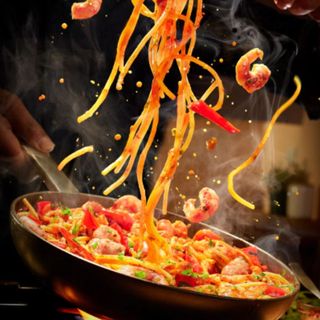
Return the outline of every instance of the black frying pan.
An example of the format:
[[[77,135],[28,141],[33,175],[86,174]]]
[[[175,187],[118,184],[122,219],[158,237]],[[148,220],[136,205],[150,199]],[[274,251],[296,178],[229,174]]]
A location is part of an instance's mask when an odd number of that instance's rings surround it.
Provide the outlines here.
[[[206,319],[217,320],[248,319],[252,320],[257,319],[271,320],[280,318],[290,306],[299,288],[299,284],[293,272],[281,262],[266,252],[258,248],[258,255],[262,263],[267,265],[270,271],[284,274],[286,278],[293,282],[295,287],[294,293],[285,297],[262,300],[238,299],[211,295],[194,292],[184,289],[161,285],[138,279],[117,272],[89,261],[60,249],[26,228],[19,220],[16,211],[23,207],[22,198],[25,197],[33,204],[40,199],[63,203],[70,207],[81,206],[85,201],[92,200],[97,201],[105,206],[111,206],[113,199],[100,196],[78,193],[46,192],[39,192],[21,196],[12,203],[11,210],[11,229],[13,240],[18,252],[29,268],[49,286],[54,292],[78,307],[90,313],[101,314],[117,319]],[[215,232],[223,237],[225,241],[240,247],[252,245],[244,240],[217,228],[203,224],[194,224],[190,230],[191,234],[202,228],[210,228]],[[184,218],[173,213],[168,213],[167,218],[174,220]]]

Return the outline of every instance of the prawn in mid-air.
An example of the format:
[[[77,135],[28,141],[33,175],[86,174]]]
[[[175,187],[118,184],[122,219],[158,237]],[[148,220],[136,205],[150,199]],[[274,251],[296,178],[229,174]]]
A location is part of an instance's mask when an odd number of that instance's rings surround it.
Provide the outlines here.
[[[189,199],[184,203],[183,210],[187,219],[191,222],[195,222],[195,223],[204,221],[211,217],[217,210],[219,205],[219,198],[215,191],[207,187],[200,189],[199,195],[200,205],[197,209],[195,206],[196,199]]]
[[[102,2],[102,0],[87,0],[83,2],[76,2],[72,4],[71,11],[72,19],[80,20],[84,19],[88,19],[92,17],[97,14],[100,10]]]
[[[262,60],[264,55],[263,51],[257,48],[254,48],[242,56],[239,60],[236,65],[236,79],[237,83],[245,89],[250,94],[262,88],[266,84],[270,77],[271,73],[270,69],[266,65],[262,64],[253,64],[252,69],[250,71],[251,64],[258,59],[258,58]]]

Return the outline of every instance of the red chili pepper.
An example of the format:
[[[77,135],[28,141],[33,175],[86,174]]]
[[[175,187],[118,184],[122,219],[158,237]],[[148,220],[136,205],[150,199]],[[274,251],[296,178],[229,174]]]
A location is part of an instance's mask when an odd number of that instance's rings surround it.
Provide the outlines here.
[[[117,211],[113,210],[104,209],[103,208],[101,212],[109,219],[110,219],[115,222],[127,231],[130,231],[134,221],[133,220],[133,219],[127,212],[118,210]]]
[[[192,270],[195,273],[201,273],[203,272],[203,268],[202,267],[196,258],[195,258],[187,253],[185,253],[184,256],[185,262],[186,260],[189,264],[190,263]]]
[[[265,295],[268,295],[272,297],[280,297],[286,295],[286,293],[283,289],[273,286],[268,286],[266,290],[264,292]]]
[[[199,285],[199,279],[195,277],[189,275],[185,275],[180,273],[181,274],[176,274],[175,279],[177,287],[178,286],[187,286],[194,287],[198,285]]]
[[[85,225],[87,229],[92,230],[94,230],[98,228],[98,225],[94,218],[92,214],[88,209],[84,209],[84,213],[85,213],[83,220],[83,224]]]
[[[267,266],[261,264],[261,263],[257,255],[258,253],[258,251],[256,247],[249,246],[249,247],[242,248],[242,251],[248,255],[253,265],[259,266],[263,271],[267,270]]]
[[[120,225],[115,222],[111,222],[110,227],[117,231],[118,232],[120,236],[120,240],[121,244],[125,246],[126,250],[126,254],[130,254],[129,246],[128,243],[128,239],[122,228],[121,229]]]
[[[51,211],[51,202],[49,201],[38,201],[36,204],[36,209],[38,214],[42,215],[46,214],[50,209]]]
[[[242,248],[242,251],[247,254],[252,255],[257,255],[258,251],[256,247],[248,246],[249,247]]]
[[[227,120],[218,113],[212,108],[208,106],[205,102],[204,102],[200,100],[199,101],[193,102],[189,107],[191,110],[205,118],[216,124],[227,131],[231,133],[238,133],[241,131],[233,125]]]
[[[67,242],[73,253],[77,254],[89,260],[93,261],[94,259],[91,253],[74,240],[75,237],[69,232],[65,229],[64,228],[60,228],[59,232],[63,235]]]

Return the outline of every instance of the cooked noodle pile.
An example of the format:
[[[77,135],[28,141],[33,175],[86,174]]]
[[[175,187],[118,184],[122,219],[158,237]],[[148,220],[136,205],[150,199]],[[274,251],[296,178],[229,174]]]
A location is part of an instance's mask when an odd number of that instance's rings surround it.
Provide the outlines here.
[[[170,249],[170,254],[160,263],[153,263],[148,260],[149,245],[143,240],[143,247],[139,247],[140,233],[141,201],[135,197],[130,195],[119,198],[110,207],[104,207],[100,204],[92,201],[84,203],[81,207],[69,208],[63,204],[42,200],[35,203],[35,208],[24,198],[25,209],[21,210],[18,214],[22,222],[37,234],[51,243],[67,251],[127,275],[161,284],[181,287],[205,293],[233,297],[255,299],[264,299],[280,297],[294,292],[296,286],[283,276],[270,271],[259,260],[257,248],[251,246],[240,248],[234,246],[224,241],[221,236],[210,229],[201,229],[192,234],[188,227],[183,221],[177,220],[173,222],[163,218],[156,221],[155,228]]]

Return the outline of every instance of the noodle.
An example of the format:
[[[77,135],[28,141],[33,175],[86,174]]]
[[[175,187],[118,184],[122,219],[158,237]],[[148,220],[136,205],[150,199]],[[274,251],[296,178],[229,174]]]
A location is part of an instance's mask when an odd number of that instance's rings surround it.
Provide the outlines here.
[[[59,163],[57,168],[58,168],[59,171],[63,170],[63,169],[68,163],[74,159],[83,155],[87,153],[95,151],[93,146],[87,146],[82,148],[78,150],[77,150],[66,157]]]
[[[30,203],[26,198],[22,198],[24,199],[22,200],[24,204],[28,209],[30,213],[34,218],[39,219],[38,213],[36,211]]]
[[[263,148],[269,137],[272,129],[275,123],[279,117],[284,111],[290,107],[297,98],[301,90],[301,82],[297,76],[295,76],[294,81],[296,85],[296,89],[294,93],[291,98],[286,101],[275,113],[272,118],[259,144],[250,157],[231,172],[228,176],[228,188],[229,192],[235,200],[252,210],[256,207],[251,203],[244,199],[235,192],[234,187],[233,180],[236,175],[252,163],[258,156]]]

